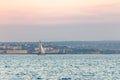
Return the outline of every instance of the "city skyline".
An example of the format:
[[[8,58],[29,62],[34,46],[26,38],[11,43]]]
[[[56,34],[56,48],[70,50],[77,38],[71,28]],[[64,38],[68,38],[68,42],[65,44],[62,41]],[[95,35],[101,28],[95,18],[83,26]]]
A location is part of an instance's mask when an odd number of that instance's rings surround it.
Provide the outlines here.
[[[120,31],[119,33],[120,27],[120,9],[119,11],[120,5],[120,1],[118,0],[113,1],[113,0],[64,0],[43,0],[45,1],[39,0],[3,0],[5,1],[0,1],[0,34],[1,38],[0,41],[36,41],[40,40],[45,41],[70,41],[75,40],[73,41],[85,40],[89,41],[96,40],[120,40]]]

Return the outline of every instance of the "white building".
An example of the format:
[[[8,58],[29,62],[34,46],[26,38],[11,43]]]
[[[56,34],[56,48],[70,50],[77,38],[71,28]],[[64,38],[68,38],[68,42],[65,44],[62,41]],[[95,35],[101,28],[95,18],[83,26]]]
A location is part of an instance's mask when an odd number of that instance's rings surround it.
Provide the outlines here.
[[[26,50],[6,50],[6,53],[9,54],[27,54],[29,52]]]

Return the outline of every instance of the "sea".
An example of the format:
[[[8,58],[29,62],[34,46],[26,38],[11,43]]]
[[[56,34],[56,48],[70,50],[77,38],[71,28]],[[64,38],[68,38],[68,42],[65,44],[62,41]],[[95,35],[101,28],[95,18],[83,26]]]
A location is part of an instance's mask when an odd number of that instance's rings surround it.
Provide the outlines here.
[[[120,80],[120,55],[118,54],[109,54],[111,55],[105,54],[84,54],[86,55],[80,54],[76,54],[70,55],[71,54],[60,55],[2,55],[1,53],[0,58],[0,80]]]

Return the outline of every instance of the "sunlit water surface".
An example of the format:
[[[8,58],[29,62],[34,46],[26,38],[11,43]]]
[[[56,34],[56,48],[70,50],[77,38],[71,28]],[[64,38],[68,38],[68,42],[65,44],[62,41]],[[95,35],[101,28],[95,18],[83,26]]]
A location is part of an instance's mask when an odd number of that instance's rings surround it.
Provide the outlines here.
[[[38,55],[40,56],[36,55],[0,55],[0,80],[120,80],[120,55],[99,55],[95,54],[97,55]]]

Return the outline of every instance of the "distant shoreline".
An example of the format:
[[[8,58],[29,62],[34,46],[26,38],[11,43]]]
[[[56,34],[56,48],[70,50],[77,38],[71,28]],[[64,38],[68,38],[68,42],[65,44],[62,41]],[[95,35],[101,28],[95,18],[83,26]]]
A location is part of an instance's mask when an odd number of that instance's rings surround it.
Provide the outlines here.
[[[112,53],[114,54],[43,54],[45,55],[108,55],[119,54],[120,56],[120,53]],[[40,55],[36,54],[0,54],[1,55],[39,55],[37,56],[44,55],[42,54],[38,54]]]

